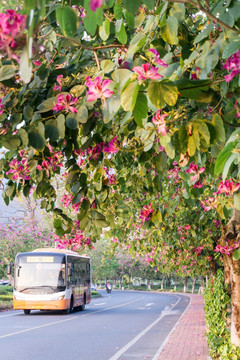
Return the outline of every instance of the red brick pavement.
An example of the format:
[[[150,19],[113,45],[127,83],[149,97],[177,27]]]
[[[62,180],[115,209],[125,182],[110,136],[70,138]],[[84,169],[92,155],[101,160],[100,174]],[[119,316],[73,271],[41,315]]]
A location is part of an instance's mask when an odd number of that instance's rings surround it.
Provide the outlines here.
[[[203,299],[201,295],[192,294],[188,294],[190,297],[190,303],[187,309],[183,315],[180,319],[177,325],[170,335],[168,340],[157,360],[205,360],[210,359],[205,334],[206,330],[204,310],[204,303]]]

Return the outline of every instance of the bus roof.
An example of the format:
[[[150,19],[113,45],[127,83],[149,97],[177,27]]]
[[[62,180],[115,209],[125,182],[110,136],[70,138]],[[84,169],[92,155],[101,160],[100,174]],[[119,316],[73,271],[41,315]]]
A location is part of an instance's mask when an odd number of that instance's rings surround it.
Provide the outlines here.
[[[49,248],[40,248],[33,250],[32,253],[41,252],[47,252],[58,253],[68,255],[72,255],[84,257],[88,258],[90,257],[85,254],[83,255],[78,254],[78,253],[71,250],[65,249]]]

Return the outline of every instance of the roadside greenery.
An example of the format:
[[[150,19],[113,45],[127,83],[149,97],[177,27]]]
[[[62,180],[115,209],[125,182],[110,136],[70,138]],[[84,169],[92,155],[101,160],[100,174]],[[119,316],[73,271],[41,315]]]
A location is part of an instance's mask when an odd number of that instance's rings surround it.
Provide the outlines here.
[[[224,275],[223,271],[219,269],[216,274],[209,282],[207,287],[204,292],[205,308],[205,312],[207,327],[207,336],[208,344],[210,351],[210,355],[212,359],[227,360],[231,359],[234,360],[238,360],[240,357],[240,350],[235,346],[231,343],[230,325],[231,323],[230,319],[231,313],[231,302],[226,285],[224,285]]]
[[[169,274],[173,271],[181,276],[213,274],[219,265],[224,266],[225,278],[231,293],[232,317],[231,342],[240,348],[240,244],[239,240],[240,224],[239,138],[240,98],[240,17],[238,0],[199,1],[185,0],[82,0],[58,3],[44,0],[26,0],[17,12],[10,10],[0,13],[0,50],[1,54],[0,73],[0,144],[5,154],[0,160],[0,171],[6,185],[2,195],[7,205],[21,192],[27,197],[31,194],[40,201],[40,207],[53,214],[53,223],[60,247],[82,251],[86,246],[92,248],[103,232],[109,230],[113,253],[117,248],[128,249],[132,257],[144,260],[159,271]],[[62,198],[58,200],[59,180],[64,189]]]

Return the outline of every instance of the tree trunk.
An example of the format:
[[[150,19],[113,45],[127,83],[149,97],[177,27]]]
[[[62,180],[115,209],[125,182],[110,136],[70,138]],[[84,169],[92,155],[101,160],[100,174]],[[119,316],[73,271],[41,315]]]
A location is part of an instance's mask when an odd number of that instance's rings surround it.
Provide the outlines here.
[[[178,279],[177,275],[176,277],[175,275],[175,282],[174,287],[174,291],[177,291]]]
[[[224,264],[225,280],[231,292],[231,304],[232,308],[231,319],[231,341],[235,346],[240,347],[240,260],[233,260],[233,253],[230,255],[224,255]],[[240,192],[234,194],[234,204],[233,215],[231,219],[228,224],[226,231],[225,236],[220,239],[225,241],[224,242],[223,246],[229,246],[234,248],[234,244],[238,243],[240,239]]]
[[[201,280],[201,284],[199,290],[198,294],[199,292],[199,294],[203,294],[204,288],[204,278],[202,275]]]
[[[188,289],[188,278],[187,275],[184,279],[184,287],[183,292],[186,293]]]
[[[196,275],[193,279],[192,286],[192,295],[194,292],[197,279],[197,277]]]
[[[165,275],[163,275],[161,283],[161,290],[165,289],[164,288],[164,285]]]
[[[231,342],[238,347],[240,347],[240,261],[234,261],[233,259],[233,269],[231,285],[231,296],[232,306],[231,325]]]

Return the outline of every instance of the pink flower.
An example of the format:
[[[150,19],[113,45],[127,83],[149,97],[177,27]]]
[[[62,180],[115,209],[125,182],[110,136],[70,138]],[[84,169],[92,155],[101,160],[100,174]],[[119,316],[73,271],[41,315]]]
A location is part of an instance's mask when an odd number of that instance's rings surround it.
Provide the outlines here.
[[[27,180],[30,180],[30,172],[28,162],[26,158],[22,158],[19,162],[17,159],[13,159],[9,164],[10,169],[6,172],[6,175],[11,174],[13,174],[12,177],[13,180],[23,180],[24,183],[26,179]]]
[[[91,0],[90,5],[90,9],[95,12],[97,9],[98,8],[102,6],[102,0]]]
[[[199,178],[200,174],[204,172],[206,168],[202,167],[199,169],[198,170],[198,165],[193,162],[189,165],[189,167],[186,171],[186,173],[191,173],[196,174],[190,178],[191,183],[192,182],[196,181],[195,182],[199,180]]]
[[[4,111],[4,105],[2,104],[2,100],[0,97],[0,116]]]
[[[53,89],[55,91],[62,91],[62,85],[63,79],[63,75],[58,75],[56,79],[56,80],[58,84],[59,85],[55,85]]]
[[[157,126],[157,130],[159,134],[160,133],[164,136],[166,136],[167,132],[166,125],[164,118],[169,115],[167,114],[162,114],[161,116],[161,110],[158,110],[156,114],[154,115],[152,119],[152,123]]]
[[[14,38],[19,37],[19,34],[23,33],[23,31],[25,27],[26,17],[25,15],[21,15],[15,12],[15,11],[11,9],[9,10],[8,10],[4,13],[0,13],[0,49],[8,48],[9,46],[11,47],[15,47],[15,42]]]
[[[53,108],[54,111],[70,111],[76,113],[77,113],[77,109],[71,105],[75,105],[76,104],[78,100],[77,97],[75,97],[71,99],[71,95],[69,94],[65,94],[67,95],[60,94],[59,96],[58,94],[57,102],[55,106]]]
[[[140,213],[139,218],[143,220],[143,221],[147,221],[150,220],[151,216],[151,215],[154,211],[152,207],[152,205],[150,202],[149,205],[144,205]]]
[[[163,76],[158,73],[158,69],[154,67],[151,67],[149,71],[150,64],[148,63],[145,64],[143,64],[141,68],[141,66],[137,66],[133,68],[133,71],[139,75],[138,78],[139,81],[149,79],[156,80],[160,78],[163,78]]]
[[[101,76],[97,76],[94,81],[89,77],[86,78],[86,86],[89,88],[87,92],[87,101],[94,101],[101,98],[104,100],[107,98],[111,97],[114,93],[114,92],[108,89],[109,85],[112,81],[113,80],[102,80]]]
[[[218,191],[214,193],[214,195],[223,193],[227,195],[231,194],[231,195],[235,192],[237,192],[240,188],[240,183],[235,183],[235,184],[231,181],[230,180],[223,181],[221,181],[218,187]]]
[[[223,68],[227,70],[232,72],[230,74],[225,76],[225,78],[226,82],[227,82],[231,81],[234,77],[240,73],[240,48],[238,51],[229,58],[226,61],[223,65]]]
[[[168,63],[167,65],[162,59],[161,61],[160,56],[158,52],[158,51],[153,48],[150,48],[148,51],[153,53],[155,55],[155,59],[154,57],[153,62],[154,62],[160,65],[160,66],[167,67],[168,67]]]
[[[104,152],[110,153],[114,153],[118,152],[119,148],[117,145],[117,139],[118,137],[117,136],[113,138],[108,144],[109,145],[105,145],[103,149]]]

